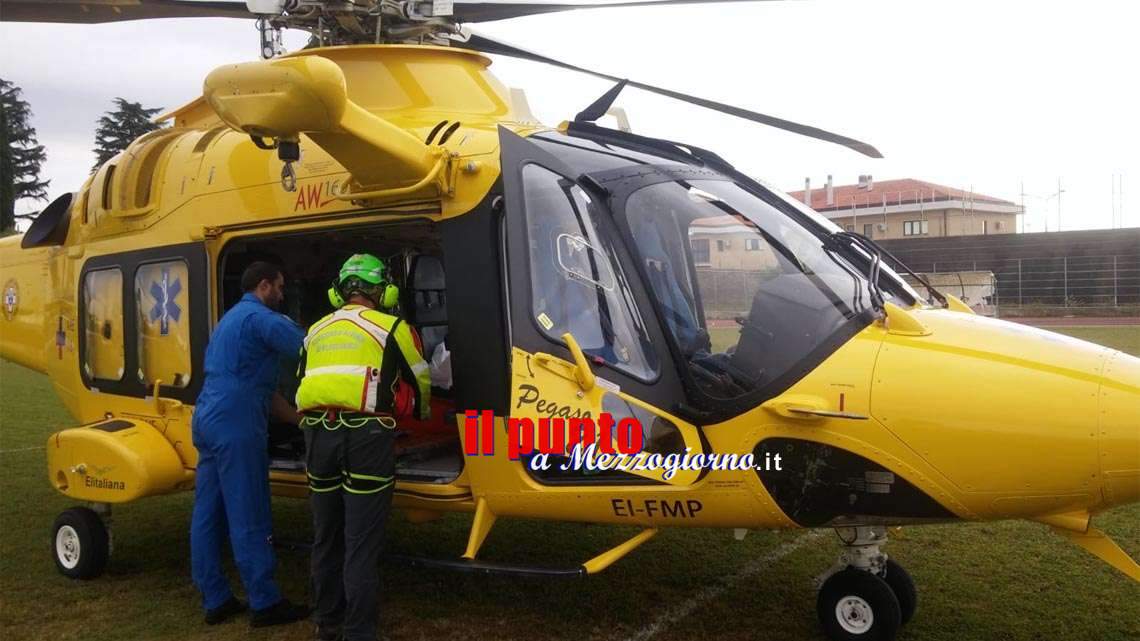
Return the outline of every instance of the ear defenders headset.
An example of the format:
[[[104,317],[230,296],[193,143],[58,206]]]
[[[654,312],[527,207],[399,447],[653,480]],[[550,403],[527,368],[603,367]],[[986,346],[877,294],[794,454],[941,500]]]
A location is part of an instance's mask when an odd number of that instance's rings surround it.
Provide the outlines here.
[[[382,309],[389,309],[393,308],[398,304],[399,298],[399,289],[395,284],[383,284],[383,290],[379,300],[374,300],[378,307]],[[334,281],[328,291],[328,296],[330,303],[334,308],[338,309],[342,307],[346,304],[345,296],[342,292],[338,283]],[[359,291],[363,293],[363,290],[354,287],[354,291]],[[376,289],[381,287],[377,284]]]

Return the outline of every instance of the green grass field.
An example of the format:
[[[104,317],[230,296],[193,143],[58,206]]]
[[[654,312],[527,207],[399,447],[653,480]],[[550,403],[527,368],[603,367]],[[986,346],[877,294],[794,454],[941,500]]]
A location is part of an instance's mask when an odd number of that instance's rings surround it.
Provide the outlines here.
[[[497,577],[476,577],[385,565],[384,625],[393,639],[715,639],[820,640],[815,620],[813,579],[833,563],[838,547],[831,533],[758,532],[736,542],[728,530],[667,530],[604,573],[584,580],[551,582]],[[49,551],[50,528],[56,515],[72,503],[48,486],[42,445],[48,434],[73,422],[59,406],[46,378],[7,362],[0,362],[0,637],[7,639],[81,640],[192,639],[311,639],[312,629],[305,623],[271,631],[250,631],[243,621],[211,628],[202,624],[198,596],[189,579],[188,527],[191,495],[158,497],[115,509],[114,554],[107,574],[91,582],[73,582],[56,573]],[[921,593],[918,613],[899,638],[910,641],[1051,640],[1104,641],[1140,639],[1140,586],[1034,523],[1005,522],[906,528],[885,548],[912,573]],[[557,566],[575,565],[632,533],[626,528],[508,520],[496,526],[481,554],[488,559]],[[454,557],[463,550],[469,517],[457,514],[429,524],[412,525],[397,514],[389,527],[392,550]],[[1140,504],[1098,516],[1096,524],[1110,534],[1135,558],[1140,558]],[[276,499],[274,507],[278,539],[308,539],[308,517],[304,501]],[[307,598],[307,555],[281,549],[277,575],[287,595],[299,600]],[[1066,328],[1062,332],[1140,354],[1140,327]]]

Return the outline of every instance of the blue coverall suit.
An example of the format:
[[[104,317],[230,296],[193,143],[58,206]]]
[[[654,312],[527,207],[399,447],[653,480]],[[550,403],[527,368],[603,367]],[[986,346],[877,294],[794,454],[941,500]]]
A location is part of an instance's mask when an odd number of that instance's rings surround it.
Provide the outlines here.
[[[267,423],[269,406],[277,381],[278,357],[284,354],[296,358],[303,343],[304,331],[289,318],[268,308],[253,293],[247,293],[219,322],[209,340],[205,360],[205,381],[193,412],[192,441],[199,454],[191,528],[192,575],[207,610],[217,608],[233,596],[221,564],[222,547],[228,533],[236,565],[252,609],[259,610],[275,605],[282,598],[274,579],[275,559],[271,538],[272,525],[268,476]]]

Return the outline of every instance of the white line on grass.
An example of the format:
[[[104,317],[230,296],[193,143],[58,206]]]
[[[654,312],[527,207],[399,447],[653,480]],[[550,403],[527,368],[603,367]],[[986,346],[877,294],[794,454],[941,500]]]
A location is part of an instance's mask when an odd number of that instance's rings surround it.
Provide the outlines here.
[[[0,450],[0,454],[4,454],[11,453],[33,451],[38,450],[42,450],[44,449],[43,445],[38,447],[18,448],[14,449]]]
[[[822,536],[825,532],[821,530],[813,530],[774,548],[743,566],[735,573],[714,584],[705,587],[681,604],[662,613],[649,624],[627,638],[627,641],[646,641],[656,636],[668,626],[685,618],[745,580],[761,574],[773,564]]]

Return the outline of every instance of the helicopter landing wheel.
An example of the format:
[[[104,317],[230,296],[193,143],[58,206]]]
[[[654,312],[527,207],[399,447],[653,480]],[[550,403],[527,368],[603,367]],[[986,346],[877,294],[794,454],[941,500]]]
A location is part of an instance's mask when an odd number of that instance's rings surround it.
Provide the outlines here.
[[[901,622],[904,626],[910,621],[916,611],[917,603],[917,590],[912,578],[902,566],[892,559],[888,558],[884,565],[884,573],[882,577],[895,595],[899,603],[901,611]]]
[[[61,513],[54,522],[52,537],[52,553],[57,569],[65,576],[75,579],[92,579],[102,574],[105,569],[110,552],[110,539],[108,530],[102,518],[94,510],[84,507],[73,507]]]
[[[822,585],[817,598],[817,613],[826,636],[833,641],[893,641],[901,627],[902,619],[900,604],[892,589],[883,578],[869,572],[849,567],[830,576]]]
[[[871,641],[893,641],[899,629],[913,617],[917,603],[917,592],[913,581],[904,568],[881,551],[879,547],[887,542],[887,529],[882,526],[850,526],[836,528],[836,532],[845,547],[832,573],[821,585],[817,600],[817,612],[822,626],[828,638],[834,641],[866,640]]]

